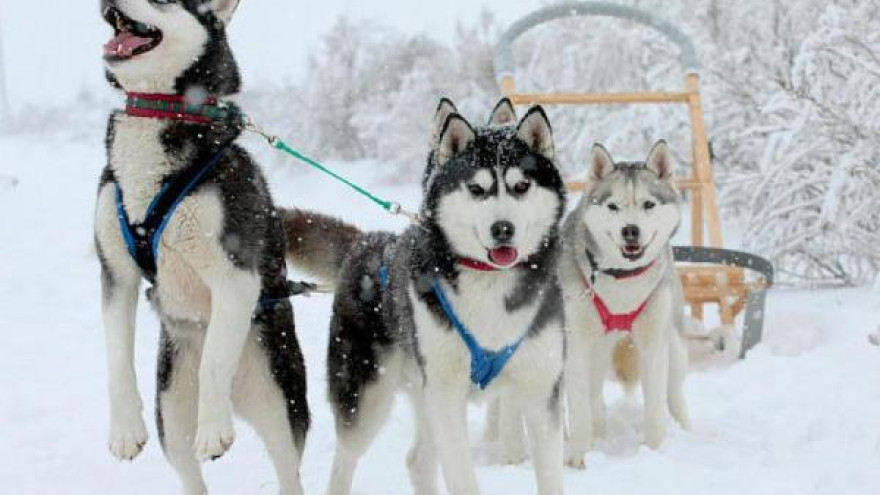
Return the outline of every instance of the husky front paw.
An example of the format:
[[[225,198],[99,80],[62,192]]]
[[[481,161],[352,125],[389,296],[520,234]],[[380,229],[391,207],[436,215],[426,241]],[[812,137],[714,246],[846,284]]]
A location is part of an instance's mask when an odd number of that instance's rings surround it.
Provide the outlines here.
[[[523,463],[528,460],[528,454],[522,432],[513,430],[515,431],[506,431],[502,433],[501,449],[500,454],[500,461],[502,465],[518,465]]]
[[[586,460],[584,454],[569,454],[566,458],[566,465],[572,469],[583,470],[586,468]]]
[[[215,460],[223,456],[233,444],[235,437],[234,429],[231,421],[212,421],[210,422],[200,422],[198,428],[194,445],[196,459],[202,462],[211,460]]]
[[[528,460],[528,454],[522,441],[515,441],[503,442],[500,455],[500,461],[502,465],[518,465],[523,463]]]
[[[517,452],[503,452],[501,456],[501,464],[506,465],[518,465],[522,464],[528,460],[528,456],[525,451]]]
[[[139,455],[142,451],[149,438],[143,419],[139,416],[127,421],[112,421],[108,443],[108,447],[113,456],[122,461],[131,461]]]
[[[645,430],[645,444],[652,449],[656,449],[659,448],[663,441],[666,433],[664,424],[660,423],[661,424],[647,424]]]

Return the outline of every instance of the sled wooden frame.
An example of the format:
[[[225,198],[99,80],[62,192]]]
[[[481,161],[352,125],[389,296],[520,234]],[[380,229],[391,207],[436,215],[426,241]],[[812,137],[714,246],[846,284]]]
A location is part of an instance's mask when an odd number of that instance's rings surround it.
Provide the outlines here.
[[[689,37],[673,25],[647,12],[635,8],[604,2],[572,2],[552,5],[529,14],[513,24],[502,36],[496,48],[495,59],[496,76],[502,93],[516,105],[682,104],[688,106],[692,133],[692,164],[690,176],[677,181],[678,187],[689,195],[691,208],[691,246],[675,248],[676,260],[681,263],[678,269],[692,317],[703,320],[705,304],[717,304],[722,324],[733,326],[738,315],[747,309],[740,358],[761,340],[765,294],[773,280],[773,267],[769,262],[752,254],[724,250],[717,191],[714,181],[700,89],[699,60],[693,44]],[[677,44],[681,50],[680,60],[686,71],[684,90],[610,93],[571,92],[549,93],[520,93],[516,86],[513,44],[524,33],[541,24],[555,20],[577,16],[603,16],[634,21],[655,29]],[[586,184],[581,181],[568,182],[569,191],[582,192]],[[760,274],[757,279],[750,279],[745,272],[746,267]]]

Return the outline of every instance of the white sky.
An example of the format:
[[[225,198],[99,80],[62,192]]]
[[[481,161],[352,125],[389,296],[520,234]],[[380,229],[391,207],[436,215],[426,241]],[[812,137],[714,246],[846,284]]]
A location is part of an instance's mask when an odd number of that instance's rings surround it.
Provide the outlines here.
[[[474,19],[485,6],[496,12],[501,20],[508,23],[541,5],[542,0],[313,0],[243,0],[232,26],[230,37],[247,85],[270,79],[298,78],[303,75],[309,50],[314,47],[340,14],[347,11],[354,19],[372,19],[410,33],[425,32],[439,39],[450,39],[457,19]],[[99,0],[0,0],[0,20],[9,96],[14,109],[42,102],[56,103],[71,101],[82,88],[100,88],[104,86],[101,59],[101,47],[111,32],[99,17]]]

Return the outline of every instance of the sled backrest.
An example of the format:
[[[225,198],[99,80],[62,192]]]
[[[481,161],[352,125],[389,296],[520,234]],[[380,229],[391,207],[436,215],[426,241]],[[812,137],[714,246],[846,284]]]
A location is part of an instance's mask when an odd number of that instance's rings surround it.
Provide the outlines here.
[[[683,104],[689,106],[692,134],[692,171],[690,177],[678,181],[679,188],[690,194],[692,212],[691,241],[694,246],[722,247],[723,241],[721,232],[719,206],[711,168],[709,146],[704,121],[700,89],[699,69],[700,65],[696,50],[690,38],[673,25],[648,12],[631,7],[605,2],[573,2],[552,5],[531,13],[513,24],[502,36],[496,48],[495,59],[495,72],[503,95],[511,99],[514,104],[573,105],[634,104]],[[617,93],[568,92],[550,93],[521,93],[517,91],[513,45],[518,38],[531,29],[546,22],[579,16],[595,16],[610,17],[633,21],[655,29],[673,41],[681,50],[680,61],[686,72],[684,89],[679,91],[623,92]],[[583,190],[583,182],[569,182],[569,188],[573,191]],[[708,230],[708,244],[705,240]]]

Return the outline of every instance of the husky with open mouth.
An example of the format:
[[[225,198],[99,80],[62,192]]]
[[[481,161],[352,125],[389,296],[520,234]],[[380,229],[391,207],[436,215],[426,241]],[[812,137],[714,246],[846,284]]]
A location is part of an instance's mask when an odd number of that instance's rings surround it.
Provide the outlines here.
[[[680,334],[683,329],[684,305],[683,291],[674,264],[670,242],[679,226],[681,217],[681,198],[674,182],[670,152],[665,142],[660,141],[652,148],[646,162],[616,162],[601,144],[593,147],[587,188],[580,202],[565,221],[563,256],[558,269],[565,297],[565,310],[570,343],[566,372],[566,390],[569,424],[568,463],[574,467],[584,467],[584,454],[590,449],[594,438],[603,435],[605,423],[603,384],[613,360],[619,375],[641,378],[645,404],[644,436],[648,446],[657,447],[664,439],[667,408],[682,426],[688,426],[688,416],[682,388],[687,368],[687,354]]]
[[[187,495],[207,494],[200,463],[223,455],[234,441],[233,412],[249,422],[263,440],[275,466],[282,495],[302,494],[299,468],[309,422],[304,363],[296,337],[285,266],[285,240],[282,220],[274,205],[260,168],[235,141],[242,129],[242,117],[235,107],[220,100],[238,93],[241,80],[224,33],[239,0],[103,0],[102,15],[115,32],[103,50],[109,81],[128,95],[126,109],[111,114],[106,142],[108,158],[98,193],[94,234],[102,270],[103,310],[109,357],[110,451],[121,460],[131,460],[141,452],[147,440],[134,364],[135,316],[141,279],[149,281],[148,298],[161,320],[156,409],[159,438],[167,458],[177,472]]]
[[[337,221],[311,212],[289,211],[286,216],[291,262],[315,274],[335,277],[336,289],[328,351],[329,396],[336,418],[337,446],[328,495],[349,495],[356,465],[383,424],[398,391],[405,391],[414,406],[417,428],[415,443],[406,460],[416,494],[437,494],[437,464],[442,465],[448,493],[474,495],[480,493],[468,439],[466,410],[469,399],[486,400],[501,394],[515,398],[524,414],[531,438],[539,495],[562,494],[563,447],[561,393],[565,341],[561,292],[555,272],[560,248],[558,227],[565,208],[565,190],[554,160],[554,146],[550,125],[541,107],[534,107],[518,122],[507,99],[498,104],[488,127],[472,127],[447,99],[438,108],[436,137],[424,183],[425,195],[421,211],[422,222],[400,234],[362,233]]]

